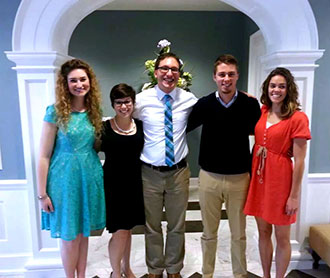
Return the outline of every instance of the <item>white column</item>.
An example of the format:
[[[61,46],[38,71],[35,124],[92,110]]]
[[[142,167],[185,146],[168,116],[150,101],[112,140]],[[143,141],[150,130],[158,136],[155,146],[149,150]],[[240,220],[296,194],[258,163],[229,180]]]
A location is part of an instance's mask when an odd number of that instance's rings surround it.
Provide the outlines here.
[[[276,52],[262,57],[261,61],[267,73],[277,67],[285,67],[291,71],[299,88],[299,97],[302,109],[308,116],[310,125],[311,126],[313,96],[314,74],[315,68],[319,66],[314,63],[322,57],[324,50],[316,50],[314,51],[286,51]],[[310,147],[308,142],[307,152],[305,162],[305,169],[302,182],[300,207],[297,222],[292,228],[291,235],[291,241],[293,249],[292,257],[292,261],[310,259],[310,258],[303,248],[306,244],[306,239],[308,236],[309,227],[311,224],[307,216],[307,212],[309,205],[309,203],[313,201],[309,197],[309,191],[310,184],[308,184],[308,174],[310,154]]]
[[[63,55],[56,52],[6,52],[7,58],[17,64],[13,69],[17,71],[20,111],[23,141],[26,181],[24,196],[26,201],[10,212],[12,219],[19,219],[24,215],[26,216],[25,225],[17,228],[12,236],[13,240],[12,244],[19,252],[20,246],[20,238],[28,235],[30,249],[28,258],[25,264],[25,277],[63,277],[64,274],[60,258],[59,247],[59,241],[50,238],[48,231],[41,231],[40,226],[40,209],[38,201],[36,197],[37,193],[37,179],[36,172],[38,160],[40,136],[43,119],[47,105],[54,103],[54,93],[56,78],[56,71],[62,63],[71,57]]]

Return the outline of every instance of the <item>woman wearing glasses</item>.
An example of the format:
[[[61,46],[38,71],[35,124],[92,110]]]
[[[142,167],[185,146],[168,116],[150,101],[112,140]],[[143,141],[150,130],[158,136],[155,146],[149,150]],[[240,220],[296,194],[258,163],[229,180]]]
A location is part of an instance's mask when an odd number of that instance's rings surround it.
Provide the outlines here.
[[[119,278],[123,275],[128,278],[134,278],[135,276],[130,267],[131,229],[137,225],[145,225],[145,220],[142,187],[140,154],[144,143],[143,127],[141,121],[133,119],[132,114],[134,109],[135,97],[135,92],[133,88],[125,84],[121,83],[113,87],[110,93],[111,104],[116,113],[115,117],[104,122],[104,129],[102,137],[101,151],[105,152],[104,175],[104,181],[106,200],[106,228],[112,235],[108,245],[109,257],[113,272],[111,274],[111,278]]]

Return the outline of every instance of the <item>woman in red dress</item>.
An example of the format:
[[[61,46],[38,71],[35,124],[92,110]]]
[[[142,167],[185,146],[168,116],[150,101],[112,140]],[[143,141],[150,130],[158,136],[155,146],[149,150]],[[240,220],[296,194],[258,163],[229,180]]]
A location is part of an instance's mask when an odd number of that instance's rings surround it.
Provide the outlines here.
[[[263,278],[269,278],[273,252],[271,237],[274,225],[276,243],[275,261],[276,265],[276,278],[284,277],[291,257],[290,230],[291,224],[295,222],[299,203],[300,191],[307,145],[307,140],[311,139],[308,119],[305,113],[301,112],[298,97],[298,90],[291,72],[284,68],[276,68],[269,75],[262,85],[261,103],[263,104],[261,117],[255,128],[255,143],[252,166],[252,175],[247,199],[244,210],[245,214],[255,216],[259,234],[259,250],[264,274]],[[293,154],[293,163],[289,154]]]

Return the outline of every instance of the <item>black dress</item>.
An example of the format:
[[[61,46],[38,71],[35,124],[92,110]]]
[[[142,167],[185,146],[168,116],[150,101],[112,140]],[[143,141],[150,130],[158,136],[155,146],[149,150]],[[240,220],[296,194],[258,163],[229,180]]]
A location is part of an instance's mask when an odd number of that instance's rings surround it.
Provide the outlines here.
[[[105,162],[103,167],[104,173],[104,184],[106,204],[106,228],[111,233],[115,232],[120,229],[129,230],[138,225],[145,225],[144,205],[143,198],[140,155],[144,144],[143,126],[141,121],[135,120],[137,132],[133,135],[121,135],[113,131],[111,127],[110,120],[103,122],[104,130],[102,136],[102,142],[101,149],[105,154]]]

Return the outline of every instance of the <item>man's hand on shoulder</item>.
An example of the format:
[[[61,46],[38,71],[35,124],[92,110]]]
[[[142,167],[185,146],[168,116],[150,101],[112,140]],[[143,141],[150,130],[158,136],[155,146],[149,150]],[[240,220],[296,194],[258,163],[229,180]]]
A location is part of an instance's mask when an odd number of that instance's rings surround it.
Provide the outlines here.
[[[245,94],[249,97],[256,99],[256,96],[255,96],[244,91],[240,91]]]

